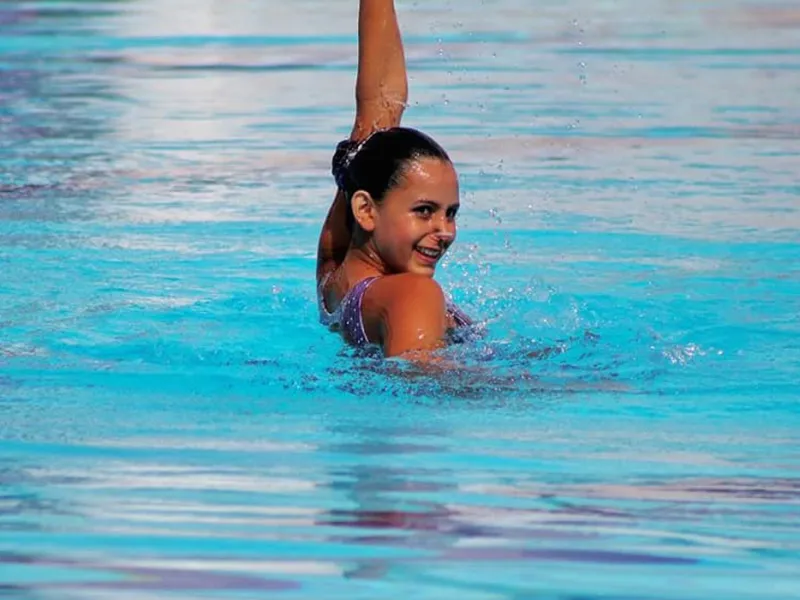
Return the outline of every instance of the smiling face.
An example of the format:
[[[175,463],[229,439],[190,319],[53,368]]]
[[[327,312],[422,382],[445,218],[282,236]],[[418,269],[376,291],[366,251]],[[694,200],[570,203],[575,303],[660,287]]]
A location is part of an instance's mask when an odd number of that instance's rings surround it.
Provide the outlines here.
[[[459,208],[459,188],[457,174],[451,162],[435,158],[423,158],[410,162],[398,185],[390,189],[379,204],[375,206],[371,241],[376,252],[389,273],[402,273],[409,272],[432,277],[437,264],[456,237],[456,214]]]

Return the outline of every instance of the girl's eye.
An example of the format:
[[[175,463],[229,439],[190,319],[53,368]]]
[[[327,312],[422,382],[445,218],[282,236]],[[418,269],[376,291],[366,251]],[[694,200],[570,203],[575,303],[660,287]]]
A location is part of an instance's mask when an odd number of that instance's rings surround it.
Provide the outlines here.
[[[433,211],[432,207],[428,206],[419,206],[414,209],[416,213],[417,213],[424,217],[428,217],[432,216],[433,212]]]
[[[454,221],[457,215],[457,209],[451,209],[447,211],[447,218]]]

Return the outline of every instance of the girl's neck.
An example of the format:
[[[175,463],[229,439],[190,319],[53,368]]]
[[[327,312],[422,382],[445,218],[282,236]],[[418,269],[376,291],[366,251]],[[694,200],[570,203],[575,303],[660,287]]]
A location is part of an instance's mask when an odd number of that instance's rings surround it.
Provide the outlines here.
[[[359,279],[370,276],[381,276],[389,274],[390,272],[386,265],[370,242],[367,241],[360,244],[352,244],[348,250],[342,266],[347,273],[352,275]]]

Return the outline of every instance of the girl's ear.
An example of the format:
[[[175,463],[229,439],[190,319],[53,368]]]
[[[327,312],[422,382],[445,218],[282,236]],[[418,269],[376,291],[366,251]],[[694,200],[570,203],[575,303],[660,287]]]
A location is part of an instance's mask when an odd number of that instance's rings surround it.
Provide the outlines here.
[[[355,220],[361,229],[367,232],[371,232],[375,230],[376,210],[376,205],[370,194],[362,189],[354,193],[351,198],[351,207]]]

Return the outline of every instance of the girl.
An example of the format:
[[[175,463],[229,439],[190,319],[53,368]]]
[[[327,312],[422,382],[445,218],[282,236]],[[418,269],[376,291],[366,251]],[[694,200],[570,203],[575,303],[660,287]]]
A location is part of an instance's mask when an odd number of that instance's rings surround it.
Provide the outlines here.
[[[446,331],[471,324],[468,318],[447,300],[433,277],[437,264],[456,238],[456,217],[459,207],[459,186],[456,171],[446,151],[426,134],[399,125],[409,95],[404,53],[393,0],[361,0],[359,10],[359,46],[355,122],[350,138],[337,146],[332,168],[338,189],[320,235],[317,263],[317,282],[322,323],[341,332],[347,341],[356,346],[379,344],[386,356],[403,356],[424,359],[443,345]]]

